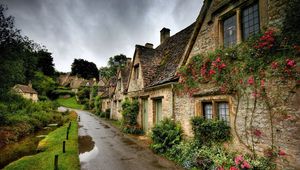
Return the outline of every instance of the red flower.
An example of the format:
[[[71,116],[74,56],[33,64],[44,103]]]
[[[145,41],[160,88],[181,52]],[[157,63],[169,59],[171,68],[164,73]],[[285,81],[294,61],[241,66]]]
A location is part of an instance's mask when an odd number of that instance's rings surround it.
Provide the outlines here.
[[[250,169],[251,167],[249,163],[245,160],[244,160],[241,166],[243,168]]]
[[[252,75],[250,78],[249,76],[248,83],[249,85],[253,85],[254,83],[254,77]]]
[[[261,137],[262,136],[262,132],[260,130],[256,129],[253,131],[253,134],[258,137]]]
[[[216,62],[221,62],[221,60],[219,56],[216,60]]]
[[[227,64],[223,63],[218,67],[221,69],[225,68],[227,66],[225,65]]]
[[[278,153],[279,156],[285,156],[287,154],[282,150],[280,149]]]
[[[231,168],[230,166],[230,170],[240,170],[236,167],[232,166]]]
[[[216,74],[215,70],[211,70],[213,69],[209,70],[209,74],[211,75]]]

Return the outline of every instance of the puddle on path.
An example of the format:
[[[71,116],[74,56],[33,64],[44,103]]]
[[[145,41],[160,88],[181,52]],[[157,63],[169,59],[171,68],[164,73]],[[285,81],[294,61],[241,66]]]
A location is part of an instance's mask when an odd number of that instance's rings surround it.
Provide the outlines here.
[[[94,147],[95,146],[95,142],[93,141],[91,136],[79,136],[78,140],[79,148],[79,152],[80,154],[83,153],[91,151]]]

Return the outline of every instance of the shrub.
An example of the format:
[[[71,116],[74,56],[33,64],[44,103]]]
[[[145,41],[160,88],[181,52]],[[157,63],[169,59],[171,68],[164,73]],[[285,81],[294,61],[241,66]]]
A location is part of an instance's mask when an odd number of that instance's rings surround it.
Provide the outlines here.
[[[151,148],[157,153],[164,153],[173,146],[179,144],[182,138],[182,130],[180,124],[175,122],[170,119],[164,119],[156,125],[155,126],[152,130],[151,138],[153,142],[151,145]]]
[[[136,134],[140,134],[143,132],[141,128],[141,127],[138,126],[137,119],[138,114],[139,110],[139,104],[137,100],[130,101],[127,97],[122,103],[122,116],[123,114],[122,126],[123,132],[127,133]]]
[[[105,112],[102,112],[98,115],[102,118],[109,118],[110,116],[110,109],[106,109]]]
[[[192,120],[192,128],[194,132],[195,140],[201,144],[209,145],[215,142],[224,142],[230,139],[230,128],[226,123],[225,121],[215,120],[209,120],[199,117],[194,117]]]

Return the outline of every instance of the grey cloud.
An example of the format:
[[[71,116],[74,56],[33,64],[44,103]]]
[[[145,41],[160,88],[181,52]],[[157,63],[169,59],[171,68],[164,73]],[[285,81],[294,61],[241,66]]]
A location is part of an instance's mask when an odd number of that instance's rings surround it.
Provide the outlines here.
[[[23,34],[28,36],[36,42],[46,46],[53,55],[56,68],[60,71],[70,71],[70,66],[75,58],[83,58],[96,63],[98,67],[106,65],[108,58],[118,54],[122,53],[130,57],[133,55],[135,44],[144,44],[148,42],[154,43],[155,46],[159,45],[159,32],[162,27],[170,27],[172,35],[194,22],[200,10],[202,0],[191,0],[187,1],[179,0],[3,0],[3,3],[8,5],[9,10],[8,13],[16,17],[16,26],[21,29]]]

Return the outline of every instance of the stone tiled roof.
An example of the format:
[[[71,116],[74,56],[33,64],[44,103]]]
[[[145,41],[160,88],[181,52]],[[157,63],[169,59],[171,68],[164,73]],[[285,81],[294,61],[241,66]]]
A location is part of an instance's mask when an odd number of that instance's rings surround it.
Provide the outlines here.
[[[13,88],[21,90],[24,94],[25,93],[37,94],[37,93],[33,88],[26,85],[22,85],[18,84]]]
[[[155,49],[155,53],[153,58],[155,61],[154,63],[152,60],[148,61],[148,65],[150,65],[150,73],[147,74],[153,75],[155,75],[151,77],[149,82],[145,83],[147,88],[148,87],[158,85],[178,79],[176,75],[176,71],[182,59],[185,50],[194,29],[195,23],[194,23],[189,26],[181,31],[172,36],[167,39],[160,45]]]

